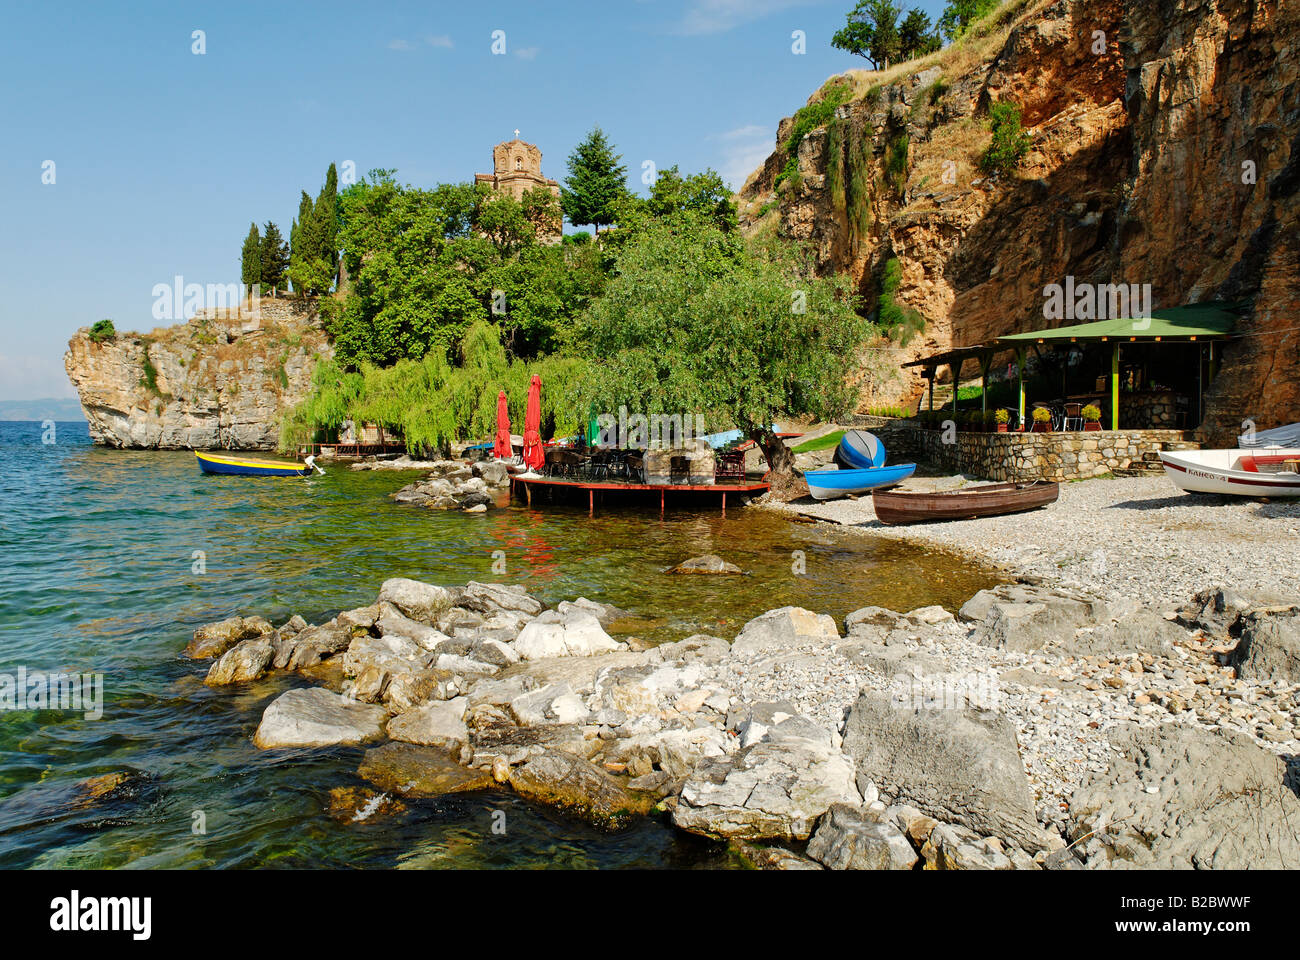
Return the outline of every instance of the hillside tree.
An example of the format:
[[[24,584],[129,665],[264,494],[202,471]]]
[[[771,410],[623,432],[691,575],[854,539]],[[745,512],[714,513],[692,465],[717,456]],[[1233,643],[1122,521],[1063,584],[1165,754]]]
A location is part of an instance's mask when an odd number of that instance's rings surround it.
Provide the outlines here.
[[[284,283],[289,260],[289,245],[285,242],[277,225],[268,220],[264,225],[260,245],[260,281],[265,289],[276,290]]]
[[[241,281],[245,287],[251,290],[256,285],[261,283],[261,271],[260,254],[261,238],[256,222],[250,224],[250,230],[243,244],[241,252]]]
[[[627,192],[626,184],[627,168],[602,130],[597,125],[568,157],[568,176],[562,191],[562,205],[565,214],[574,225],[592,224],[599,234],[600,227],[614,224],[616,205]]]

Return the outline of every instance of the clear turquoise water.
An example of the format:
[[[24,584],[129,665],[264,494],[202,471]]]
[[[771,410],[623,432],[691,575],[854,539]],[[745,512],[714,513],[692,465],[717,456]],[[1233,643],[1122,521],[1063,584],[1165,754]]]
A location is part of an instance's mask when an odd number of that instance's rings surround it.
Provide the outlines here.
[[[653,639],[675,639],[702,630],[730,637],[751,616],[789,602],[837,616],[870,602],[903,609],[933,602],[955,607],[994,577],[951,556],[788,522],[770,512],[729,509],[728,514],[604,511],[591,520],[584,509],[508,506],[479,516],[394,505],[386,495],[413,479],[409,474],[333,469],[308,481],[202,477],[189,453],[107,450],[90,445],[84,424],[59,424],[55,444],[42,444],[40,423],[0,423],[0,672],[59,670],[104,674],[105,710],[100,720],[52,710],[0,712],[0,867],[466,867],[634,867],[730,865],[724,849],[648,820],[626,833],[607,835],[503,793],[412,803],[403,815],[356,824],[337,822],[325,813],[330,788],[355,785],[361,749],[259,752],[249,739],[267,702],[302,679],[277,676],[233,691],[203,686],[204,667],[179,656],[195,626],[235,614],[262,614],[278,624],[295,612],[316,623],[341,609],[371,603],[383,579],[398,575],[451,584],[474,579],[519,582],[549,603],[581,595],[617,604],[642,617],[636,632]],[[681,558],[716,551],[749,572],[744,578],[668,577],[661,572]],[[78,804],[76,783],[115,770],[139,774],[140,787],[100,804]],[[505,836],[492,833],[493,810],[507,811]],[[505,551],[507,575],[492,574],[493,551]],[[795,550],[805,553],[806,575],[791,572]],[[194,551],[205,553],[206,573],[193,573]],[[191,830],[198,812],[206,818],[206,835]]]

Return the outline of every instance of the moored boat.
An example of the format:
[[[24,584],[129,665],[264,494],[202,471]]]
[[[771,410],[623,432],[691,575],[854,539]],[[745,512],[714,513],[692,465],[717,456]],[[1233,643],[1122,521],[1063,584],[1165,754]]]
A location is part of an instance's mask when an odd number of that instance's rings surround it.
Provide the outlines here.
[[[1252,497],[1300,497],[1300,449],[1266,448],[1194,450],[1159,453],[1166,472],[1172,482],[1182,491]]]
[[[314,464],[314,458],[308,457],[306,462],[300,463],[267,460],[195,451],[198,464],[202,473],[225,475],[274,477],[307,476],[311,474]]]
[[[810,471],[804,474],[810,492],[815,499],[824,500],[847,495],[858,494],[881,487],[890,486],[901,482],[911,476],[917,468],[915,463],[861,469]]]
[[[988,484],[955,490],[930,492],[879,491],[873,492],[873,504],[877,518],[883,523],[891,525],[966,519],[1016,513],[1038,508],[1055,501],[1059,495],[1059,486],[1056,482],[1033,481],[1029,482]]]

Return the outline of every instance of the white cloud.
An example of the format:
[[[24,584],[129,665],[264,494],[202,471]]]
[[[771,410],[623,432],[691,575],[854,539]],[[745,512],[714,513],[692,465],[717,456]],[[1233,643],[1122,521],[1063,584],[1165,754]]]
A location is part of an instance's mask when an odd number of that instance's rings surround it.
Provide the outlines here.
[[[709,138],[720,143],[720,157],[717,168],[722,177],[733,190],[739,190],[749,175],[763,163],[775,148],[774,131],[771,127],[753,124],[736,128]]]
[[[426,38],[426,42],[433,47],[451,49],[454,45],[450,36],[444,35],[431,35]]]
[[[524,60],[531,61],[535,59],[540,51],[540,47],[535,47],[518,48],[514,50],[514,55]]]
[[[412,49],[410,43],[404,39],[392,39],[388,44],[388,49],[398,51],[408,51]]]
[[[687,35],[715,34],[728,31],[744,23],[760,19],[783,10],[805,5],[816,0],[694,0],[675,27],[674,32]]]

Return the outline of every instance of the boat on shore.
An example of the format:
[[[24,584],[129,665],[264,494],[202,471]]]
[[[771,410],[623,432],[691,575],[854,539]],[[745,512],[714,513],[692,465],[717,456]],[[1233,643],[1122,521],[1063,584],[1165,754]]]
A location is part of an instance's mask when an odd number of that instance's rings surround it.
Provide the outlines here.
[[[1300,448],[1286,449],[1275,447],[1242,449],[1221,449],[1159,452],[1168,478],[1182,491],[1250,497],[1300,497]]]
[[[873,504],[877,518],[883,523],[891,525],[957,520],[1017,513],[1035,509],[1056,501],[1059,495],[1059,485],[1054,482],[1032,481],[1024,482],[990,484],[948,491],[923,492],[879,491],[873,492]]]
[[[859,494],[882,487],[895,485],[910,477],[916,471],[916,463],[902,464],[861,469],[847,469],[812,471],[806,472],[804,476],[813,497],[819,500],[833,499],[841,496]]]
[[[270,477],[308,476],[313,472],[314,458],[310,456],[300,463],[268,460],[195,451],[198,464],[203,474]]]
[[[878,438],[869,432],[860,430],[849,430],[844,433],[839,442],[837,452],[837,460],[845,466],[854,469],[867,469],[875,467],[881,467],[886,464],[887,452]]]

